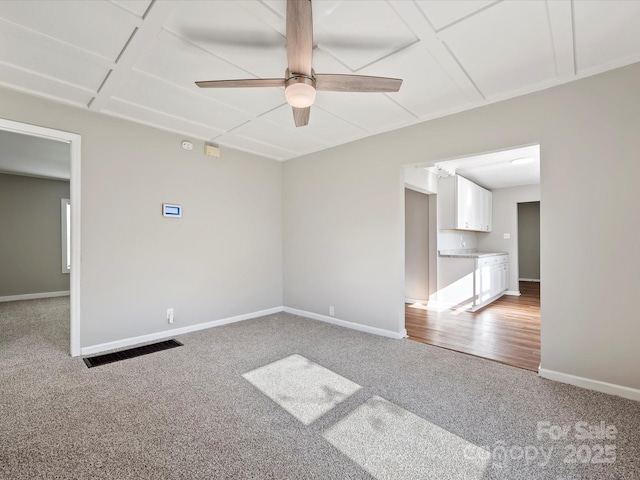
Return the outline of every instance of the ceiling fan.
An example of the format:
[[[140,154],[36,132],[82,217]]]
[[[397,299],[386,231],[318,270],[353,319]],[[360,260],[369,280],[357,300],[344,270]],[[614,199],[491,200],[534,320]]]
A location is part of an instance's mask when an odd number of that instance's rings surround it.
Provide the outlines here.
[[[316,74],[312,67],[313,35],[312,12],[311,0],[287,0],[286,21],[286,36],[288,65],[283,78],[199,81],[195,84],[201,88],[281,87],[285,87],[285,98],[292,107],[295,125],[298,127],[307,125],[309,121],[310,109],[316,98],[316,90],[346,92],[398,92],[402,83],[403,79],[356,75],[332,74]]]

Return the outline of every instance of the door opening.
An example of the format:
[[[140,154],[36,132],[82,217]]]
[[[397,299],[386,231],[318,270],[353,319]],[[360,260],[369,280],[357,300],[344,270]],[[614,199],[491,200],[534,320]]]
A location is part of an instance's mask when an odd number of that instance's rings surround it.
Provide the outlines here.
[[[422,217],[415,221],[410,213],[411,201],[405,192],[405,328],[410,339],[534,371],[538,370],[540,362],[540,240],[539,236],[540,202],[540,146],[536,144],[421,165],[409,166],[404,169],[405,189],[418,187],[430,190],[429,202],[433,204],[433,236],[429,236],[428,249],[435,251],[435,258],[428,263],[435,267],[435,274],[428,276],[437,283],[424,303],[422,296],[415,297],[411,293],[409,282],[415,275],[415,242],[419,225],[409,223],[423,221]],[[519,254],[519,206],[530,202],[537,205],[537,247],[523,243],[528,255]],[[537,262],[537,270],[529,274],[535,277],[536,282],[522,282],[521,261]]]
[[[69,278],[70,304],[70,334],[69,349],[72,356],[81,356],[81,341],[80,337],[81,319],[80,304],[81,270],[81,241],[80,237],[81,227],[80,223],[81,219],[81,135],[13,121],[0,118],[0,131],[9,132],[61,142],[69,144],[70,159],[69,198],[71,207],[69,211],[70,227],[68,231],[70,238],[68,253],[70,257],[68,263],[70,267]]]

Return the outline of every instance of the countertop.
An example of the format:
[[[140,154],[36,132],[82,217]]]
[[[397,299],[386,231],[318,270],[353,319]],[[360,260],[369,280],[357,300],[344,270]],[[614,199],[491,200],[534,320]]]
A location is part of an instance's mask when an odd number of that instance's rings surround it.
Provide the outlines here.
[[[466,249],[468,250],[460,250],[438,251],[438,257],[457,258],[480,258],[501,255],[509,255],[505,252],[482,252]]]

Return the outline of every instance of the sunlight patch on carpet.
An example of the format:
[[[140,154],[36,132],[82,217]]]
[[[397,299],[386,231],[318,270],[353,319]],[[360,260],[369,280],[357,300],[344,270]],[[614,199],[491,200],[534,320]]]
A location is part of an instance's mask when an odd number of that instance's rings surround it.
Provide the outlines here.
[[[323,437],[344,454],[379,480],[386,479],[410,480],[421,479],[463,479],[471,480],[483,478],[490,461],[489,452],[378,396],[375,396],[324,432]]]
[[[242,376],[284,409],[306,425],[308,425],[326,413],[361,388],[361,386],[315,363],[300,355],[296,354],[246,373]]]

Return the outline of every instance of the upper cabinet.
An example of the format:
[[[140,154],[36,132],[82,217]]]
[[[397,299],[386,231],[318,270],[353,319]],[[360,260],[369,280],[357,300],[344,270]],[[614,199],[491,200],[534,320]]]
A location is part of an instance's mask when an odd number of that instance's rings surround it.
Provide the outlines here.
[[[440,178],[438,185],[438,218],[439,228],[490,232],[492,227],[492,193],[467,179],[458,175]]]

